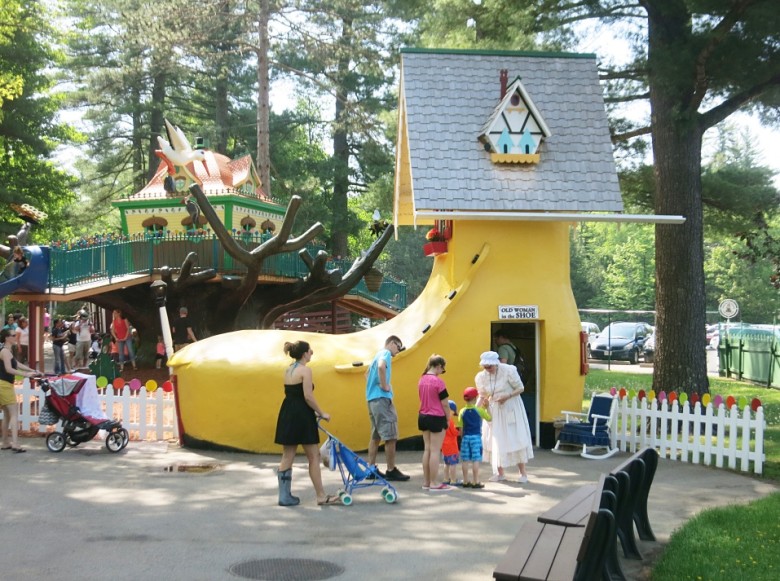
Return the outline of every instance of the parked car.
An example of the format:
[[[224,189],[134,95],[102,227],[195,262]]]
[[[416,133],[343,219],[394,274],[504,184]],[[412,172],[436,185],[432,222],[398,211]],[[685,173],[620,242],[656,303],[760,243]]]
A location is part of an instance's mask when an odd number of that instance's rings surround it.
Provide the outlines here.
[[[641,322],[636,323],[628,322],[616,322],[611,324],[600,333],[591,346],[591,358],[599,359],[625,360],[632,364],[638,364],[645,339],[653,332],[653,328],[649,324]]]
[[[718,350],[719,346],[720,339],[719,334],[719,329],[716,329],[712,335],[709,341],[707,348],[714,350]]]
[[[643,358],[646,363],[654,363],[655,341],[655,333],[651,333],[645,340],[643,344]]]
[[[581,331],[588,334],[588,343],[587,350],[589,359],[590,357],[591,347],[593,342],[596,338],[600,332],[599,326],[594,323],[586,322],[581,322]]]
[[[711,325],[706,325],[706,348],[712,348],[712,339],[719,334],[719,325],[715,324]]]

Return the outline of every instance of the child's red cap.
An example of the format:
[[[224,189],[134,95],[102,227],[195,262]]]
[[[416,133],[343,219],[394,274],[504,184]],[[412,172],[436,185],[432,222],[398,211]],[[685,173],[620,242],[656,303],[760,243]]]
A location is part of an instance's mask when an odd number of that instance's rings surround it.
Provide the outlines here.
[[[470,400],[478,398],[478,392],[476,388],[474,387],[467,387],[464,391],[463,395],[465,399]]]

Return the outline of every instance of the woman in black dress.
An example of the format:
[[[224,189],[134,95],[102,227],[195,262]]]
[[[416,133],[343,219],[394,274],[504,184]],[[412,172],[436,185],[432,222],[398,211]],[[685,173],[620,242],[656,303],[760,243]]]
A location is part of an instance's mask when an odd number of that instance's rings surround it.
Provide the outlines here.
[[[284,372],[285,397],[280,409],[276,429],[275,442],[283,446],[283,452],[278,471],[279,493],[279,506],[291,506],[299,504],[300,499],[291,494],[291,472],[298,445],[302,446],[307,457],[310,477],[314,486],[318,505],[340,504],[340,500],[337,495],[327,495],[324,490],[321,477],[319,445],[319,433],[317,425],[317,416],[328,422],[330,415],[322,411],[313,395],[314,389],[312,371],[307,365],[313,356],[313,352],[309,344],[303,340],[294,343],[286,342],[283,349],[294,361]]]

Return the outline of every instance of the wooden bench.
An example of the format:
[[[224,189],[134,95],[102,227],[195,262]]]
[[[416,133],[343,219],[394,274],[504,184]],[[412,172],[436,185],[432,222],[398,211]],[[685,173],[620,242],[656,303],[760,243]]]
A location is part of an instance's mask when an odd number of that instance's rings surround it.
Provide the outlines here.
[[[641,559],[634,535],[634,522],[641,540],[655,540],[647,514],[647,499],[657,465],[658,453],[650,447],[636,453],[606,474],[601,475],[598,483],[581,486],[554,506],[540,515],[537,522],[524,524],[494,572],[493,577],[498,580],[583,579],[625,579],[617,554],[617,540],[619,538],[626,558]],[[602,536],[605,530],[609,531],[608,536]]]
[[[590,514],[594,508],[598,509],[600,501],[600,496],[605,475],[602,475],[599,484],[588,484],[578,488],[568,496],[538,517],[539,522],[547,524],[554,524],[562,526],[580,527],[586,525]]]
[[[620,510],[626,510],[627,502],[618,498],[620,488],[617,478],[610,475],[602,474],[598,483],[581,486],[553,507],[539,516],[538,521],[543,523],[574,527],[586,526],[591,510],[608,509],[615,517],[616,522]],[[604,577],[613,580],[622,580],[626,579],[617,555],[617,538],[614,534],[608,543],[604,560]]]
[[[493,576],[497,581],[518,581],[563,580],[588,581],[601,578],[604,567],[604,560],[609,540],[615,537],[615,522],[613,514],[609,510],[601,509],[589,512],[586,526],[563,526],[538,522],[529,522],[523,526],[494,571]]]

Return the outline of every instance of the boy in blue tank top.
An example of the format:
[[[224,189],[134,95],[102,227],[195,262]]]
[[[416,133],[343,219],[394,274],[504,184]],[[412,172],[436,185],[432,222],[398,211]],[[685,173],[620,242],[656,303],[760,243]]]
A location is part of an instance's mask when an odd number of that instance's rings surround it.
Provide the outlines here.
[[[478,390],[474,387],[467,387],[464,391],[464,399],[466,404],[461,410],[458,417],[458,427],[462,429],[462,437],[460,453],[463,476],[463,488],[471,488],[480,489],[485,487],[479,480],[480,465],[482,461],[482,420],[491,421],[492,416],[485,408],[475,406],[478,398]],[[471,470],[471,478],[469,478],[469,466]]]

